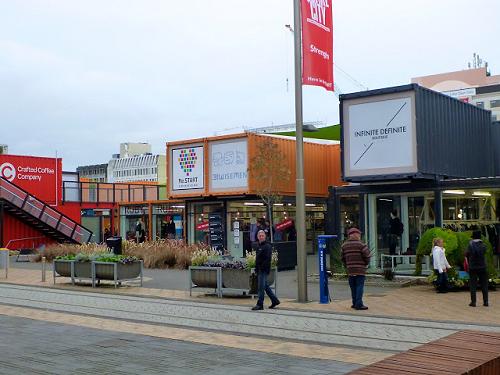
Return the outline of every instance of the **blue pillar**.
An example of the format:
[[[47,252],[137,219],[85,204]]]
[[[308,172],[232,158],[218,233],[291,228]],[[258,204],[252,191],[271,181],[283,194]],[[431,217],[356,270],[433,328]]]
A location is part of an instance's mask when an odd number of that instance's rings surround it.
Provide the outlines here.
[[[319,281],[320,289],[320,304],[326,304],[330,303],[330,298],[328,286],[328,278],[326,266],[326,255],[328,254],[327,247],[327,239],[330,239],[338,237],[335,235],[319,235],[318,238],[318,249],[319,269],[319,273],[320,283]]]

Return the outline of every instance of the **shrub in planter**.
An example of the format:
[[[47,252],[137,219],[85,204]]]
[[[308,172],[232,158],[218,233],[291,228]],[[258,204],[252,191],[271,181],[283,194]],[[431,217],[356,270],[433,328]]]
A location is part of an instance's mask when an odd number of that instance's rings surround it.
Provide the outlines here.
[[[417,246],[416,254],[417,254],[416,260],[416,264],[415,275],[421,275],[422,270],[422,266],[421,266],[424,255],[430,255],[432,251],[433,243],[434,238],[438,237],[443,239],[444,243],[444,247],[446,251],[447,256],[451,253],[457,248],[458,244],[457,238],[454,232],[450,230],[444,229],[439,227],[435,227],[427,230],[421,237]]]

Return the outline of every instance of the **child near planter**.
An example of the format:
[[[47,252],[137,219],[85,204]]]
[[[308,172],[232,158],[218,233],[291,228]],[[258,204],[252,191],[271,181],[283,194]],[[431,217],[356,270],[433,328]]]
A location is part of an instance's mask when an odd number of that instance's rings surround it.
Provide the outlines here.
[[[437,293],[448,293],[448,277],[447,272],[451,267],[447,260],[443,246],[443,238],[435,238],[433,241],[434,246],[432,252],[434,270],[437,275]]]

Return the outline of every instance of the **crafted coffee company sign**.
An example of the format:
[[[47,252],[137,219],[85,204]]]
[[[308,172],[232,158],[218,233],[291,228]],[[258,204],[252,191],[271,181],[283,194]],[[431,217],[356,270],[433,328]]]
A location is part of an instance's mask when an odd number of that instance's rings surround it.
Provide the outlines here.
[[[61,159],[38,157],[11,155],[0,155],[0,176],[35,196],[41,200],[51,204],[56,202],[56,191],[61,185]]]
[[[414,122],[412,106],[412,97],[404,97],[394,99],[360,103],[346,101],[343,108],[344,114],[343,130],[344,134],[344,173],[345,177],[417,172]]]
[[[195,147],[189,147],[172,150],[171,166],[172,170],[172,190],[183,190],[204,189],[204,155],[203,146],[197,146]]]
[[[37,182],[41,182],[45,176],[54,176],[56,171],[52,168],[32,166],[26,166],[18,165],[16,168],[12,163],[6,162],[0,165],[0,176],[6,179],[11,182],[15,182],[15,180],[24,180]]]

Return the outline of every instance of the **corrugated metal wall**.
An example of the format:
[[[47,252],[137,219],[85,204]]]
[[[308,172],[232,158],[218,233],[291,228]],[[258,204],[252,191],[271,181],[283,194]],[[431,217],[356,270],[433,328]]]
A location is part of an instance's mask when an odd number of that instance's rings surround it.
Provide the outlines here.
[[[338,145],[304,142],[304,174],[306,195],[311,196],[328,197],[328,186],[335,186],[342,185],[340,173],[340,146]],[[295,148],[296,146],[295,140],[249,133],[249,165],[252,169],[252,159],[256,156],[257,144],[267,139],[271,139],[278,147],[278,149],[285,157],[285,162],[291,173],[288,181],[282,181],[277,185],[279,190],[282,195],[294,195],[296,190],[295,182],[296,176]],[[250,172],[249,181],[249,192],[254,193],[259,186],[259,182],[255,180]]]
[[[30,248],[36,248],[43,244],[49,245],[55,243],[55,241],[33,228],[27,225],[15,217],[5,212],[4,219],[3,238],[4,246],[8,245],[9,249]]]
[[[464,103],[439,93],[415,85],[416,99],[418,169],[420,173],[453,177],[485,177],[494,175],[493,154],[491,142],[491,113],[475,106]]]
[[[500,122],[494,122],[492,125],[492,135],[491,140],[493,151],[495,163],[495,176],[500,176]]]

